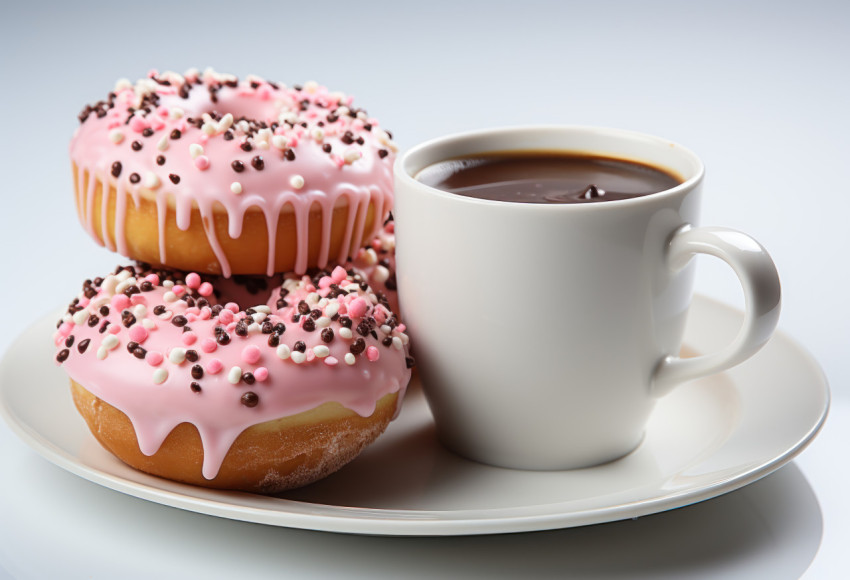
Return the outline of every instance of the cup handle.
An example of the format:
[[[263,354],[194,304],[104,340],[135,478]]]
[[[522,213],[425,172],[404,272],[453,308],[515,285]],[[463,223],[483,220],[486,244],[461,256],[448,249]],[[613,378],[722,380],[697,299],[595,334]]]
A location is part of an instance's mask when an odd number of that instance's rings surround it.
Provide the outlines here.
[[[676,231],[671,238],[667,250],[668,265],[674,272],[683,269],[695,254],[706,254],[718,257],[731,266],[742,284],[745,300],[745,313],[742,325],[735,339],[724,348],[714,353],[686,359],[675,356],[668,356],[661,360],[653,373],[652,390],[654,396],[663,396],[680,383],[708,375],[721,372],[742,362],[757,352],[770,338],[778,322],[781,300],[780,280],[775,265],[766,250],[755,240],[742,232],[720,227],[696,227],[687,224]]]

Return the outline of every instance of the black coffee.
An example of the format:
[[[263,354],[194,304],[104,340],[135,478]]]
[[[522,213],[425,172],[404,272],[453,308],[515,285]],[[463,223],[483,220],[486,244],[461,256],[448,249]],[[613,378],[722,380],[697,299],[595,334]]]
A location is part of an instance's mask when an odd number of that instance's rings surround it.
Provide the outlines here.
[[[417,180],[435,188],[465,196],[488,200],[533,203],[585,203],[629,199],[663,191],[679,185],[682,181],[671,173],[661,169],[633,161],[569,152],[547,151],[507,151],[472,155],[449,159],[430,165],[416,175]]]

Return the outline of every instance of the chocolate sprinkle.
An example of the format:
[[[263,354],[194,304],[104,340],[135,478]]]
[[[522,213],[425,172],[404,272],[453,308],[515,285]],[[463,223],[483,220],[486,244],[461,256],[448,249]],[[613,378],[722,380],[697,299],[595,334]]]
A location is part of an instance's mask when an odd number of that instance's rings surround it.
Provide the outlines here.
[[[111,171],[112,176],[116,178],[120,176],[122,169],[122,164],[118,161],[117,161],[112,164]]]
[[[259,397],[253,392],[250,391],[243,394],[240,400],[242,404],[250,408],[256,406],[259,402]]]
[[[180,182],[180,178],[178,174],[171,173],[170,175],[169,173],[169,178],[172,182],[173,184],[177,184]]]
[[[365,351],[366,347],[366,341],[362,338],[357,338],[351,345],[349,350],[353,355],[358,355]]]
[[[243,171],[244,171],[244,165],[241,161],[237,160],[236,160],[231,163],[232,168],[235,172],[239,173]]]
[[[141,178],[137,173],[132,173],[129,177],[129,181],[133,184],[138,184]]]
[[[90,343],[90,339],[87,338],[79,342],[77,348],[78,352],[82,354],[86,351]]]
[[[247,384],[250,385],[254,384],[256,380],[254,376],[251,372],[246,372],[241,375],[241,380]]]
[[[327,327],[321,331],[321,339],[326,343],[331,343],[334,339],[334,332],[331,328]]]
[[[264,167],[264,161],[262,156],[256,156],[252,159],[251,163],[255,170],[262,170]]]
[[[204,373],[203,367],[201,365],[195,364],[191,369],[191,376],[195,379],[200,379],[203,377]]]
[[[195,393],[200,393],[202,389],[199,383],[195,382],[190,383],[190,389]]]
[[[63,349],[56,355],[56,360],[60,363],[64,362],[69,357],[70,351],[67,349]]]

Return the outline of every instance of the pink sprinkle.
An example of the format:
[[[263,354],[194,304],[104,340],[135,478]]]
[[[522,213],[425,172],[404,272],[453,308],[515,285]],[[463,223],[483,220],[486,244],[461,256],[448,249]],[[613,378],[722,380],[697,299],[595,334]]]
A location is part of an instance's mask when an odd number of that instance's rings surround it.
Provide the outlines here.
[[[319,288],[321,289],[325,289],[330,287],[330,285],[334,283],[334,281],[331,277],[327,276],[323,276],[320,280],[319,283]]]
[[[108,332],[113,335],[118,334],[121,330],[121,326],[117,324],[112,325],[108,327]]]
[[[192,331],[182,333],[181,337],[183,344],[188,346],[194,344],[197,339],[197,335]]]
[[[374,310],[373,315],[376,321],[380,325],[386,321],[387,317],[386,309],[379,305]]]
[[[175,295],[179,296],[183,295],[186,291],[185,287],[181,285],[174,285],[171,290]]]
[[[111,300],[111,304],[113,308],[120,311],[125,309],[130,306],[131,302],[127,296],[123,294],[115,294]]]
[[[198,315],[199,319],[204,320],[208,320],[211,316],[211,310],[208,306],[204,306],[200,311]]]
[[[308,362],[312,362],[316,357],[316,356],[312,349],[311,349],[307,351],[306,361]]]
[[[246,362],[250,364],[255,364],[259,361],[261,356],[261,352],[259,348],[255,345],[249,345],[244,348],[241,353],[242,359]]]
[[[154,117],[153,116],[151,123],[152,128],[156,131],[162,130],[165,126],[165,124],[162,119]]]
[[[378,349],[374,346],[369,346],[366,351],[366,355],[369,361],[374,362],[380,358],[380,354]]]
[[[186,314],[191,314],[197,317],[200,313],[201,312],[200,308],[196,306],[193,306],[186,309]]]
[[[203,282],[200,286],[198,290],[199,294],[204,297],[209,296],[213,293],[213,286],[207,282]]]
[[[72,322],[63,322],[58,329],[58,333],[64,337],[66,337],[71,333],[74,326]]]
[[[194,161],[195,166],[200,170],[204,170],[208,169],[210,165],[210,161],[208,157],[203,155],[197,157]]]
[[[347,273],[345,269],[340,266],[336,266],[333,271],[331,275],[332,279],[337,284],[343,280],[347,278]]]
[[[83,297],[79,299],[78,304],[79,307],[85,308],[90,302],[89,298]]]
[[[268,378],[269,372],[266,367],[259,367],[254,370],[253,374],[256,380],[260,381],[264,381]]]
[[[130,122],[130,126],[132,130],[140,134],[144,129],[148,128],[148,124],[143,117],[138,116],[134,115]]]
[[[361,318],[367,314],[369,306],[365,299],[361,297],[356,297],[348,306],[349,316],[357,318]]]
[[[145,357],[145,361],[152,366],[158,366],[164,361],[164,356],[160,352],[154,351],[148,351]]]
[[[330,157],[332,161],[338,168],[342,168],[345,164],[345,163],[344,159],[340,156],[332,153]]]
[[[400,332],[405,332],[406,328],[406,326],[402,323],[397,326],[397,330]]]
[[[220,312],[218,317],[220,322],[226,325],[233,321],[234,315],[232,311],[225,308]]]
[[[204,352],[209,353],[214,352],[217,348],[217,344],[215,340],[211,338],[204,338],[201,343],[201,348]]]
[[[394,222],[389,222],[384,228],[386,232],[391,234],[394,233]]]
[[[238,322],[234,321],[227,324],[226,328],[227,332],[232,333],[233,333]]]
[[[229,310],[233,313],[235,314],[235,313],[239,312],[239,305],[236,303],[232,302],[228,302],[225,306],[225,308]]]
[[[198,318],[197,314],[193,313],[188,313],[188,311],[185,315],[188,321],[191,322],[195,322]]]
[[[214,375],[220,372],[224,368],[222,363],[219,359],[215,358],[208,362],[206,368],[206,372]]]
[[[159,285],[160,279],[159,281],[159,276],[155,274],[150,274],[144,278],[149,282],[154,285]]]
[[[335,357],[331,356],[329,356],[324,358],[324,363],[327,365],[332,367],[337,365],[339,361]]]
[[[371,244],[372,248],[376,250],[381,250],[382,243],[381,242],[378,238],[374,238],[373,240],[372,238]]]
[[[139,343],[143,343],[147,339],[149,335],[148,330],[144,326],[140,324],[136,324],[129,329],[129,338],[133,341]]]
[[[132,305],[142,304],[147,306],[148,301],[146,297],[142,294],[133,294],[130,298]]]
[[[186,275],[186,284],[189,288],[194,289],[199,289],[201,282],[201,277],[196,273],[193,272]]]

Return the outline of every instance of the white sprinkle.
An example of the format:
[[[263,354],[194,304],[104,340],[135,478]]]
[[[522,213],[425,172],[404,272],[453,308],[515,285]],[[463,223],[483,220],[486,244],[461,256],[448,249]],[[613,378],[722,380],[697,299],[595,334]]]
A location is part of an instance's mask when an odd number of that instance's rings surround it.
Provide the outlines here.
[[[118,347],[120,343],[119,339],[114,334],[108,334],[103,340],[101,344],[103,347],[112,350]]]
[[[116,276],[119,281],[123,281],[126,280],[131,277],[131,272],[128,270],[123,270],[116,275]]]
[[[108,354],[108,350],[104,347],[102,346],[98,348],[96,355],[99,360],[102,360],[106,358]]]
[[[297,364],[301,364],[306,360],[307,356],[305,352],[293,351],[291,354],[291,360]]]
[[[362,157],[362,152],[358,149],[352,147],[345,150],[343,154],[343,158],[346,164],[350,164],[358,160]]]
[[[155,384],[162,384],[167,380],[168,376],[168,370],[161,368],[157,368],[159,369],[154,370],[152,378]]]
[[[115,293],[122,293],[131,286],[136,284],[137,280],[133,277],[130,277],[123,280],[115,286]]]
[[[280,359],[285,360],[289,358],[291,354],[291,350],[290,347],[284,344],[280,344],[276,350],[276,354]]]
[[[350,352],[349,352],[345,354],[344,359],[345,363],[349,365],[353,365],[356,361],[356,359],[355,355]]]
[[[163,136],[159,141],[157,144],[157,149],[162,152],[168,150],[169,146],[169,141],[167,136]]]
[[[251,334],[256,334],[261,332],[262,328],[258,323],[254,322],[247,327],[248,332]]]
[[[317,142],[321,143],[325,137],[325,133],[323,129],[317,127],[313,130],[312,135],[313,139]]]
[[[124,133],[117,129],[113,129],[109,134],[110,141],[116,144],[121,143],[124,139]]]
[[[378,257],[376,251],[372,248],[367,248],[364,253],[364,260],[367,266],[375,265],[378,261]]]
[[[186,357],[186,349],[178,347],[172,349],[169,354],[169,361],[174,364],[180,364],[185,361]]]
[[[380,329],[383,334],[388,335],[392,332],[392,328],[388,325],[384,325],[380,326]]]
[[[338,333],[341,337],[345,339],[349,339],[353,336],[352,332],[350,328],[343,327],[341,328],[340,328]]]
[[[157,328],[157,326],[155,322],[149,319],[146,318],[142,320],[142,325],[148,330],[152,330]]]
[[[330,326],[331,322],[331,318],[330,318],[326,316],[322,316],[317,319],[316,318],[315,324],[317,328],[322,328]]]
[[[165,302],[169,302],[169,303],[177,301],[178,299],[177,295],[173,292],[171,291],[167,291],[169,292],[164,293],[163,298]]]
[[[324,311],[325,316],[332,318],[338,313],[339,309],[339,301],[335,301],[328,304]]]
[[[303,86],[303,90],[307,93],[313,94],[317,92],[319,87],[318,83],[315,81],[307,81]]]
[[[290,185],[295,189],[300,189],[304,187],[305,182],[304,178],[300,175],[293,175],[290,179]]]
[[[319,345],[312,348],[313,352],[317,358],[322,358],[326,357],[331,353],[328,347],[324,345]]]
[[[230,188],[231,192],[235,194],[240,194],[244,191],[240,182],[234,182],[230,184]]]
[[[232,113],[227,113],[219,122],[218,126],[220,132],[224,132],[232,126],[234,119]]]
[[[268,305],[262,304],[264,305],[259,305],[252,307],[256,312],[262,313],[267,314],[265,315],[271,314],[272,310],[271,309]]]
[[[62,321],[65,322],[71,322],[73,321],[73,317],[69,314],[67,313],[62,317]]]
[[[175,284],[173,280],[166,280],[161,283],[161,285],[164,287],[169,289],[173,287]]]
[[[166,309],[163,313],[158,315],[158,318],[162,320],[169,320],[173,315],[172,311]]]
[[[113,275],[110,275],[106,277],[101,285],[101,290],[110,296],[114,295],[116,287],[118,283],[118,279]]]
[[[191,144],[189,147],[189,151],[192,158],[194,159],[204,154],[204,149],[201,145],[197,144]]]
[[[306,302],[311,305],[315,306],[319,301],[322,297],[317,293],[315,292],[311,292],[306,298]]]
[[[160,186],[161,182],[157,175],[152,172],[148,171],[145,175],[143,186],[149,189],[154,189]]]
[[[342,117],[346,116],[349,114],[350,110],[348,107],[343,105],[343,106],[338,107],[336,111],[335,112],[337,116]]]
[[[217,127],[211,123],[207,122],[209,123],[204,123],[202,127],[202,131],[207,135],[211,136],[216,134],[217,132]]]
[[[276,148],[282,150],[286,149],[288,140],[284,135],[274,135],[271,140],[272,145]]]
[[[132,82],[126,78],[119,78],[116,82],[114,89],[115,92],[119,92],[119,91],[132,88],[133,86]]]
[[[172,108],[169,115],[172,120],[177,120],[183,117],[184,116],[184,112],[182,109],[178,108]]]
[[[142,319],[146,316],[147,312],[147,307],[143,304],[137,304],[133,309],[133,315],[138,319]]]
[[[251,315],[251,317],[254,321],[255,323],[259,323],[263,321],[268,316],[266,313],[262,312],[255,312],[255,313]]]
[[[85,323],[88,319],[91,313],[85,308],[78,311],[73,314],[72,319],[75,325],[81,325]]]
[[[230,383],[235,385],[239,383],[241,379],[242,373],[242,369],[237,366],[233,366],[229,371],[227,377]]]
[[[403,343],[401,339],[397,336],[392,338],[392,343],[393,347],[397,350],[402,350],[403,348]]]
[[[390,276],[390,272],[386,267],[379,265],[375,270],[373,274],[373,278],[375,282],[379,283],[383,283],[387,281]]]

